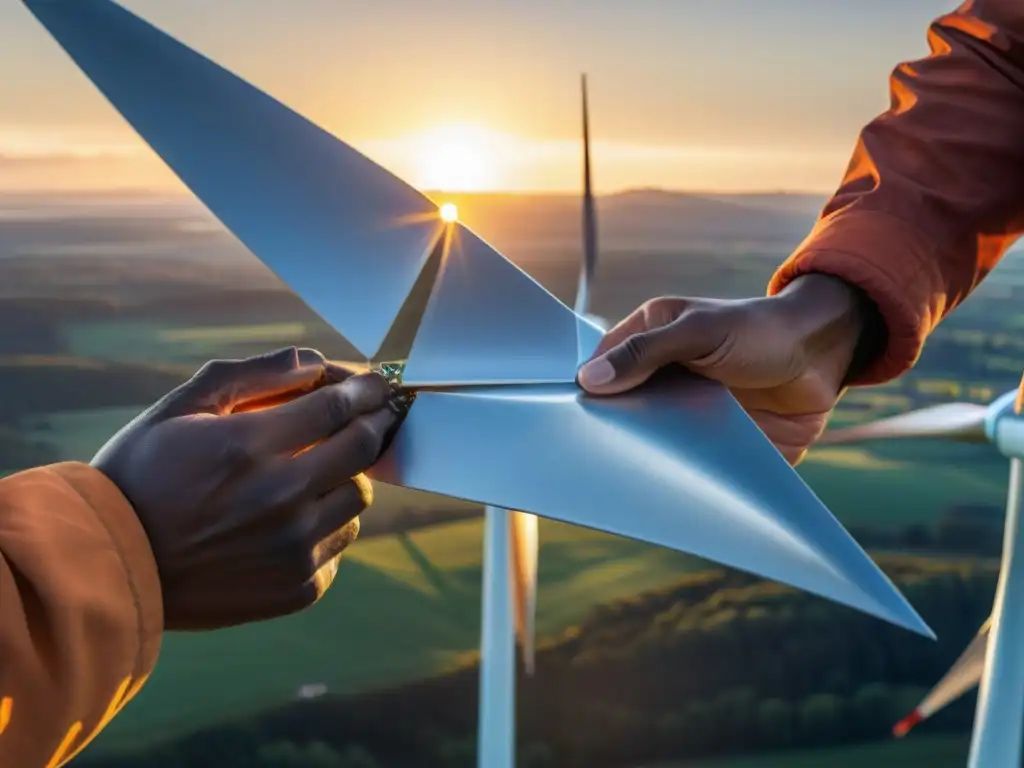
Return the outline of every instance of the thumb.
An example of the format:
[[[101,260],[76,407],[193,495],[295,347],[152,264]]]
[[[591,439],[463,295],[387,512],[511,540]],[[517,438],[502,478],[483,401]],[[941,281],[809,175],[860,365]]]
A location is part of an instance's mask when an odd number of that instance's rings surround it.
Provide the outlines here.
[[[314,349],[288,347],[270,353],[237,360],[213,360],[202,367],[190,380],[168,395],[163,409],[166,415],[180,415],[184,413],[211,413],[222,416],[246,404],[271,399],[289,392],[313,389],[324,379],[327,366],[324,356]]]
[[[716,333],[714,317],[706,312],[686,312],[669,324],[635,333],[582,366],[578,374],[578,383],[587,392],[600,395],[617,394],[637,387],[661,368],[672,363],[686,364],[703,358],[720,345],[724,333]]]

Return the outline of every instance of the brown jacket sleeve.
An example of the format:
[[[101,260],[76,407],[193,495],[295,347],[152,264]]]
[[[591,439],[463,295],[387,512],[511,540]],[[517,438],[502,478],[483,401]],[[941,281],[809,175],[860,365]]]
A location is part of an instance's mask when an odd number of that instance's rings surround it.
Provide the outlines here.
[[[970,0],[932,24],[928,36],[932,54],[919,61],[898,65],[891,78],[891,108],[864,127],[841,185],[808,238],[774,275],[768,293],[775,294],[798,275],[810,272],[830,273],[862,288],[877,305],[888,332],[885,348],[853,383],[870,384],[893,379],[913,366],[930,331],[978,285],[1024,228],[1024,2],[1020,0]]]
[[[156,566],[146,536],[130,505],[110,479],[85,464],[65,463],[23,472],[0,480],[0,766],[7,768],[49,768],[61,765],[80,751],[141,687],[156,662],[162,631],[162,599]]]

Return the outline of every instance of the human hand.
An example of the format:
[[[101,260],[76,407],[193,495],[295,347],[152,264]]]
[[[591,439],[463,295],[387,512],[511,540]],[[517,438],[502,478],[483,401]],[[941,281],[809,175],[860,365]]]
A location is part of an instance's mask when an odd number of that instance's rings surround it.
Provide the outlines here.
[[[843,384],[870,310],[857,291],[839,279],[823,274],[810,274],[797,279],[776,296],[739,300],[664,297],[649,301],[607,333],[590,361],[579,370],[578,382],[589,394],[604,395],[619,393],[640,385],[658,369],[674,363],[725,385],[788,461],[796,465],[823,431],[843,388]]]
[[[386,379],[375,373],[356,374],[326,361],[317,351],[289,349],[241,360],[213,361],[121,430],[98,453],[91,464],[109,477],[131,502],[149,538],[161,579],[166,627],[173,630],[212,629],[290,614],[316,602],[333,581],[341,552],[358,536],[358,516],[373,498],[369,482],[361,473],[375,463],[386,437],[399,418],[388,406],[392,391]]]

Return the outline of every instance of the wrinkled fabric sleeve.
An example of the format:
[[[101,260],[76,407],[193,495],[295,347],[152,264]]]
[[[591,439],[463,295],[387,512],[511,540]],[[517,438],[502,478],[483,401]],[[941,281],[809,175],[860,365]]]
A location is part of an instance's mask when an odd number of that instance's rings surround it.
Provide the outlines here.
[[[827,204],[813,231],[773,276],[767,292],[774,295],[799,275],[815,272],[832,274],[860,288],[877,307],[887,333],[880,349],[851,383],[862,385],[881,383],[901,375],[915,363],[928,334],[980,283],[1024,230],[1024,3],[1020,0],[973,0],[933,22],[927,35],[931,54],[924,59],[899,65],[890,77],[891,107],[863,128],[840,187]]]
[[[163,629],[162,600],[157,571],[147,538],[133,510],[116,486],[100,472],[84,464],[66,463],[26,471],[0,480],[0,766],[7,768],[49,768],[62,765],[76,755],[139,690],[155,665]]]

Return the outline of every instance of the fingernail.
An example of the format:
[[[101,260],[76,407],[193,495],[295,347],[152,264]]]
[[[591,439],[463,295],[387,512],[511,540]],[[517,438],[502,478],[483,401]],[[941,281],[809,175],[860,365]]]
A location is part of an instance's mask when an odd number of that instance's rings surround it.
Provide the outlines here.
[[[585,388],[598,387],[606,384],[612,381],[615,377],[615,370],[609,361],[605,358],[601,357],[586,363],[578,372],[579,384]]]

